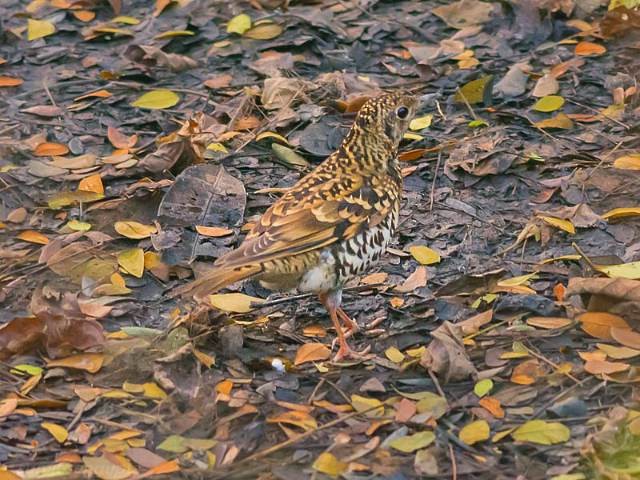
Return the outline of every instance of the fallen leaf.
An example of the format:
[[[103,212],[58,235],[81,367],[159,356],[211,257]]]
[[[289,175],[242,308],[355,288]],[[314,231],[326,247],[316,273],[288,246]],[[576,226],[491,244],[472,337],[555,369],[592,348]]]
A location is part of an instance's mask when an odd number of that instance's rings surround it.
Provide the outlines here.
[[[533,110],[541,112],[551,112],[557,110],[563,106],[565,102],[564,98],[560,96],[554,95],[547,95],[537,101],[533,106]]]
[[[607,266],[597,265],[595,269],[611,278],[621,278],[635,280],[640,279],[640,260],[635,262]]]
[[[636,170],[640,170],[640,154],[630,154],[619,157],[614,161],[613,166],[616,168],[621,169]]]
[[[27,37],[29,41],[35,40],[41,38],[54,34],[56,31],[55,25],[49,21],[43,20],[27,19]]]
[[[373,398],[364,397],[356,394],[351,394],[351,403],[353,408],[358,412],[363,412],[368,411],[364,414],[371,418],[380,417],[384,415],[384,406],[381,401]]]
[[[395,363],[400,363],[405,360],[405,355],[399,350],[395,347],[390,347],[385,350],[385,356],[391,361]]]
[[[60,425],[50,422],[42,422],[41,427],[49,432],[55,439],[58,443],[62,444],[68,439],[69,433],[66,428]]]
[[[82,459],[84,464],[94,475],[103,480],[124,480],[130,477],[135,473],[127,469],[108,460],[105,456],[97,457],[84,456]]]
[[[441,257],[437,252],[433,250],[428,247],[419,245],[409,247],[409,251],[416,261],[423,265],[430,265],[441,262]]]
[[[180,98],[175,92],[167,89],[159,89],[146,92],[135,101],[130,104],[135,107],[147,109],[166,109],[174,106],[179,102]]]
[[[472,445],[478,442],[488,440],[490,437],[490,428],[488,422],[485,420],[477,420],[466,425],[461,429],[458,436],[461,441],[468,445]]]
[[[432,113],[427,115],[415,118],[410,122],[409,127],[410,130],[417,131],[430,127],[433,117]]]
[[[493,388],[493,381],[487,378],[480,381],[476,383],[474,387],[474,391],[475,395],[481,398],[490,393]]]
[[[207,88],[215,89],[228,87],[231,83],[233,79],[233,76],[229,74],[224,74],[216,76],[210,78],[205,81],[204,84]]]
[[[550,445],[567,442],[570,437],[570,429],[558,422],[549,422],[542,420],[531,420],[517,428],[511,435],[515,441],[536,443],[542,445]]]
[[[490,96],[492,89],[493,77],[491,74],[469,82],[460,88],[458,92],[454,96],[454,100],[458,103],[465,103],[474,104],[483,103]]]
[[[145,225],[135,221],[118,221],[113,225],[116,232],[125,237],[132,239],[141,239],[148,238],[157,232],[157,228],[152,225]]]
[[[45,245],[49,243],[49,238],[43,234],[32,230],[26,230],[19,233],[16,237],[17,238],[24,241],[38,244]]]
[[[504,410],[502,408],[499,400],[493,397],[484,397],[479,400],[479,405],[481,406],[491,413],[494,417],[499,419],[504,418],[505,414]]]
[[[389,442],[388,446],[404,453],[411,453],[426,447],[433,443],[435,439],[435,435],[433,431],[427,430],[426,431],[415,433],[415,434],[397,438]]]
[[[273,143],[271,147],[277,157],[288,165],[302,167],[304,168],[309,167],[309,163],[305,158],[298,154],[293,150],[285,146],[281,145],[277,143]]]
[[[211,237],[222,237],[227,236],[234,233],[231,229],[220,227],[213,227],[197,225],[195,230],[201,235]]]
[[[591,336],[605,340],[613,340],[611,329],[616,328],[630,329],[630,327],[624,319],[616,315],[604,312],[587,312],[580,315],[576,318],[581,324],[582,329]]]
[[[615,220],[628,217],[640,216],[640,207],[623,207],[621,208],[615,208],[601,215],[601,219],[602,218],[608,221],[611,220]]]
[[[96,373],[102,366],[105,358],[105,354],[91,353],[79,354],[55,360],[49,360],[47,363],[47,367],[59,367],[76,369],[80,370],[84,370],[90,373]]]
[[[117,262],[124,272],[134,276],[137,278],[142,278],[144,271],[144,252],[142,248],[132,248],[119,252],[117,256]]]
[[[606,374],[609,375],[614,373],[626,371],[630,368],[630,365],[626,363],[616,362],[611,362],[604,360],[587,360],[584,366],[585,371],[591,374],[596,375]]]
[[[252,22],[250,16],[246,14],[239,14],[234,17],[228,22],[226,30],[227,30],[227,33],[236,33],[241,35],[251,28]]]
[[[571,320],[566,318],[556,317],[531,317],[526,320],[526,324],[536,327],[546,329],[557,329],[566,327],[572,324],[574,322]]]
[[[330,351],[328,347],[321,343],[305,343],[299,347],[293,364],[297,366],[305,363],[326,360],[330,357]]]
[[[617,360],[633,358],[640,355],[640,350],[634,348],[615,346],[606,344],[598,343],[596,347],[602,351],[609,357]]]
[[[555,116],[549,119],[545,119],[534,123],[534,126],[541,129],[572,129],[574,125],[571,119],[564,113],[560,113]]]
[[[24,83],[24,80],[23,80],[19,78],[6,76],[2,75],[1,77],[0,75],[0,88],[5,87],[13,87],[18,86]]]
[[[331,453],[323,451],[313,463],[312,468],[317,471],[336,478],[347,470],[348,464],[340,461]]]
[[[556,94],[559,90],[560,87],[556,77],[549,73],[548,73],[543,76],[539,78],[532,92],[532,96],[537,97],[545,97]]]
[[[78,191],[84,191],[96,193],[100,195],[101,197],[104,196],[104,187],[101,178],[101,174],[94,174],[84,178],[79,182],[78,187]]]
[[[576,44],[575,50],[575,54],[579,56],[599,56],[604,54],[608,50],[602,45],[591,42],[586,41],[582,41]]]
[[[282,33],[284,29],[280,24],[272,22],[266,22],[262,23],[256,24],[254,26],[247,30],[242,33],[242,37],[258,40],[269,40],[273,39],[277,37]]]
[[[61,192],[51,197],[48,201],[49,208],[56,210],[60,209],[64,207],[78,203],[90,203],[104,198],[103,193],[97,193],[93,191],[89,191],[77,190],[78,191]]]
[[[307,431],[318,429],[317,421],[307,412],[294,410],[266,418],[267,423],[285,423],[297,426]]]
[[[634,349],[640,349],[640,334],[628,328],[612,327],[610,330],[611,335],[614,340],[627,347]]]
[[[482,24],[490,20],[492,14],[494,9],[493,5],[476,0],[461,0],[456,2],[446,4],[432,9],[432,13],[440,18],[450,26],[457,29],[461,29],[472,26]]]
[[[538,218],[542,220],[546,223],[550,225],[560,229],[570,234],[575,234],[575,228],[573,224],[570,220],[566,220],[554,217],[540,215]]]
[[[132,136],[127,136],[115,127],[108,126],[107,132],[107,136],[109,140],[114,147],[118,149],[129,149],[134,147],[137,142],[138,138],[137,134],[130,135]]]
[[[264,299],[253,297],[239,293],[227,293],[225,294],[217,294],[209,295],[210,304],[215,308],[224,311],[238,313],[247,313],[255,308],[265,301]],[[251,304],[258,304],[254,306]]]

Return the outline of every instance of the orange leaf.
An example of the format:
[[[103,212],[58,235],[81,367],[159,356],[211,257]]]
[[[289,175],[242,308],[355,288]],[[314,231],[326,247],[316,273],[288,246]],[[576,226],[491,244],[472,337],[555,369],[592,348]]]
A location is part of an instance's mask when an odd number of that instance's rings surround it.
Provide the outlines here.
[[[611,374],[628,370],[631,366],[629,364],[620,362],[611,362],[604,360],[590,360],[585,363],[584,367],[585,371],[594,375],[607,374]]]
[[[627,328],[612,327],[610,330],[611,335],[614,340],[627,347],[635,349],[640,349],[640,334]]]
[[[95,12],[88,10],[79,10],[73,12],[74,17],[79,20],[83,22],[88,22],[92,21],[95,17],[96,16]]]
[[[499,400],[490,396],[480,398],[479,402],[480,406],[481,406],[490,412],[494,417],[498,418],[502,418],[506,415],[502,408]]]
[[[44,235],[38,232],[31,230],[26,230],[21,232],[16,236],[17,238],[27,242],[45,245],[49,243],[49,239]]]
[[[572,320],[566,318],[558,317],[531,317],[525,321],[527,324],[536,327],[546,329],[553,329],[562,328],[572,324]]]
[[[57,367],[70,368],[82,370],[85,370],[91,373],[96,373],[102,366],[105,356],[104,354],[90,353],[88,354],[83,354],[73,355],[68,357],[55,360],[50,360],[47,364],[48,367]]]
[[[330,351],[328,347],[321,343],[304,343],[298,350],[294,362],[296,366],[309,362],[325,360],[330,357]]]
[[[114,127],[109,126],[107,132],[107,136],[109,140],[114,147],[119,149],[123,149],[127,150],[133,147],[137,142],[138,138],[139,137],[135,134],[129,137],[124,134]]]
[[[605,46],[591,42],[585,41],[581,41],[576,45],[575,50],[575,54],[581,56],[598,56],[604,54],[607,50]]]
[[[17,406],[18,402],[18,398],[6,398],[0,401],[0,418],[8,416],[13,413]]]
[[[62,144],[56,143],[45,142],[38,145],[34,151],[35,156],[57,156],[66,155],[69,151],[68,147]]]
[[[398,156],[398,160],[403,161],[411,161],[419,159],[427,152],[427,149],[422,148],[420,149],[415,149],[400,153]]]
[[[78,190],[92,192],[104,195],[104,187],[101,178],[101,174],[94,174],[84,178],[80,181],[78,186]]]
[[[233,230],[227,228],[219,227],[212,227],[197,225],[195,230],[201,235],[209,237],[221,237],[229,235],[233,233]]]
[[[156,466],[152,468],[138,478],[144,478],[155,475],[166,474],[172,473],[180,471],[180,466],[177,460],[170,460],[172,461],[167,461]]]
[[[314,417],[313,417],[307,412],[292,410],[293,411],[288,411],[278,415],[266,418],[268,423],[285,423],[297,426],[305,430],[312,430],[317,428],[317,423]]]
[[[619,316],[604,312],[587,312],[578,316],[577,319],[581,324],[582,329],[591,336],[605,340],[613,340],[611,329],[613,327],[628,329],[630,328],[626,321]]]
[[[215,389],[217,392],[225,395],[229,395],[230,394],[233,387],[233,382],[230,380],[224,380],[215,385]]]
[[[563,302],[566,291],[566,287],[561,283],[557,283],[553,288],[553,292],[558,302]]]
[[[538,377],[543,376],[544,371],[536,359],[532,360],[528,360],[524,361],[515,367],[512,374],[511,381],[516,384],[527,385],[534,383]]]
[[[22,79],[13,77],[5,76],[0,76],[0,87],[13,87],[21,85],[24,81]]]

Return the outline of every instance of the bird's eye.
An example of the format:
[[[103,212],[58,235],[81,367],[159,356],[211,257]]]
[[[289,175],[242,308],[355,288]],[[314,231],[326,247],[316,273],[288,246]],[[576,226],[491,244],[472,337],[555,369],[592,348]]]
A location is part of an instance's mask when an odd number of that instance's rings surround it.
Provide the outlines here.
[[[398,118],[403,119],[407,118],[409,111],[407,107],[402,106],[397,109],[396,113],[398,117]]]

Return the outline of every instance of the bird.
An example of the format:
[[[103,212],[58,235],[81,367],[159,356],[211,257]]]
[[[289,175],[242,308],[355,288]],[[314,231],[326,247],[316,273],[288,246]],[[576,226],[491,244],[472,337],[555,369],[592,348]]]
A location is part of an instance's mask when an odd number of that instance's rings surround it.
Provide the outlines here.
[[[265,288],[278,291],[297,290],[302,293],[315,293],[326,309],[336,331],[339,347],[333,358],[335,362],[362,356],[349,346],[341,324],[345,325],[348,335],[357,332],[358,326],[342,308],[342,290],[347,281],[365,272],[379,260],[389,244],[398,226],[403,181],[398,161],[398,147],[418,108],[419,98],[404,92],[387,92],[368,99],[357,113],[352,126],[337,150],[289,189],[265,211],[238,247],[220,256],[205,275],[180,288],[178,293],[205,303],[208,295],[239,281],[254,277]]]

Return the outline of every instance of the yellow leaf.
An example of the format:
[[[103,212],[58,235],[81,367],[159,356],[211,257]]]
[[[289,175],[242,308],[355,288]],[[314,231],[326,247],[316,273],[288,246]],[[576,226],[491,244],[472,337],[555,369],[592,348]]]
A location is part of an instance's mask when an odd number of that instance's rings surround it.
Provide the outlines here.
[[[285,423],[297,426],[305,430],[315,430],[318,426],[316,420],[309,413],[302,411],[292,410],[287,412],[267,418],[267,423]]]
[[[259,141],[266,138],[273,138],[283,143],[284,144],[288,145],[289,143],[286,138],[276,132],[266,131],[257,135],[255,141]]]
[[[157,232],[156,226],[150,225],[145,225],[135,221],[119,221],[114,223],[114,229],[120,234],[128,238],[133,239],[142,239],[150,237],[152,233],[153,234]]]
[[[632,348],[627,347],[615,346],[607,344],[597,343],[597,348],[605,352],[607,356],[616,360],[632,358],[640,355],[640,351]]]
[[[38,232],[31,230],[26,230],[19,233],[16,237],[17,238],[27,242],[45,245],[49,243],[49,239],[44,235]]]
[[[468,445],[472,445],[480,441],[488,440],[490,437],[490,427],[486,420],[477,420],[466,425],[460,430],[459,435],[460,440]]]
[[[266,23],[257,24],[243,33],[243,37],[258,40],[269,40],[278,37],[283,31],[283,27],[277,23],[270,22]]]
[[[631,154],[620,157],[615,160],[613,164],[614,167],[619,169],[640,170],[640,153],[638,154]]]
[[[570,436],[570,429],[558,422],[547,422],[543,420],[531,420],[519,427],[511,434],[515,441],[529,442],[544,445],[551,445],[565,442],[569,440]]]
[[[551,112],[557,110],[563,106],[565,102],[564,98],[562,96],[554,95],[548,95],[541,98],[536,102],[532,108],[536,111],[543,112]]]
[[[280,144],[274,143],[271,146],[271,147],[277,157],[284,162],[289,165],[297,166],[302,167],[307,167],[310,165],[305,158],[298,154],[293,150]]]
[[[424,137],[421,135],[412,132],[408,132],[403,135],[403,139],[410,140],[416,140],[418,141],[423,139]],[[406,161],[404,157],[400,159]],[[406,155],[407,151],[406,153],[405,151],[405,157]]]
[[[309,362],[320,361],[328,359],[330,356],[330,351],[328,347],[321,343],[308,343],[301,345],[296,354],[294,362],[296,366]]]
[[[49,432],[60,444],[64,443],[67,439],[69,434],[67,430],[62,426],[54,423],[48,422],[42,422],[41,427]]]
[[[441,262],[441,256],[435,251],[426,246],[418,245],[409,247],[409,251],[416,261],[423,265],[429,265]]]
[[[117,16],[111,20],[111,23],[119,23],[131,25],[138,25],[141,21],[133,17],[127,16]]]
[[[48,21],[44,20],[40,20],[28,19],[27,32],[27,37],[29,41],[41,38],[54,34],[56,30],[54,24]]]
[[[246,14],[239,14],[230,20],[227,25],[227,33],[236,33],[241,35],[251,28],[252,22],[250,16]]]
[[[493,77],[491,74],[469,82],[460,88],[458,92],[454,96],[454,101],[458,103],[467,103],[472,104],[483,103],[485,96],[491,91]]]
[[[555,116],[551,118],[536,122],[533,124],[538,128],[543,129],[547,128],[562,129],[569,129],[573,128],[573,122],[568,116],[563,113],[560,113]]]
[[[601,217],[606,220],[616,219],[621,218],[632,216],[640,216],[640,207],[625,207],[621,208],[616,208],[604,213]]]
[[[312,466],[314,470],[323,473],[332,477],[336,478],[346,471],[348,464],[344,462],[339,461],[334,455],[328,452],[323,452],[315,461]]]
[[[395,363],[401,363],[405,358],[404,354],[399,350],[395,347],[390,347],[385,350],[385,354],[387,358],[391,361]]]
[[[424,432],[419,432],[412,435],[397,438],[389,442],[389,446],[404,453],[411,453],[428,446],[435,440],[435,434],[431,431],[422,431]]]
[[[86,222],[83,222],[75,219],[71,219],[66,225],[69,229],[76,231],[87,231],[91,229],[91,224]]]
[[[117,257],[118,265],[127,273],[139,278],[143,277],[144,267],[144,251],[140,248],[133,248],[118,253]]]
[[[486,378],[477,382],[474,387],[474,393],[480,398],[486,395],[492,390],[493,386],[493,382],[490,378]]]
[[[90,373],[96,373],[102,366],[105,358],[104,354],[92,353],[86,354],[79,354],[55,360],[49,360],[47,363],[47,367],[57,367],[70,368],[88,371]]]
[[[104,480],[123,480],[133,476],[135,472],[127,469],[110,461],[105,456],[95,457],[84,456],[82,459],[86,467],[97,477]]]
[[[378,399],[363,397],[352,393],[351,398],[352,405],[355,410],[359,412],[363,412],[369,410],[365,415],[372,418],[379,417],[384,415],[384,406],[381,401],[377,400]]]
[[[192,352],[194,355],[205,367],[210,368],[215,365],[215,358],[193,347]]]
[[[595,267],[597,270],[612,278],[623,278],[635,280],[640,279],[640,261],[639,261],[615,265],[603,266],[599,265]]]
[[[506,287],[526,285],[528,284],[529,280],[536,279],[538,274],[535,271],[534,273],[528,274],[523,275],[502,280],[497,283],[497,286],[502,287]]]
[[[147,251],[149,252],[144,252],[144,268],[149,270],[153,269],[162,265],[161,255],[155,252]],[[114,283],[116,282],[111,282]]]
[[[207,150],[225,153],[228,153],[228,149],[221,143],[212,143],[207,146]]]
[[[250,311],[254,308],[252,304],[256,304],[263,303],[265,300],[239,293],[228,293],[226,294],[215,294],[209,296],[210,302],[212,306],[222,311],[238,313],[246,313]]]
[[[430,127],[433,117],[432,113],[424,116],[415,118],[410,122],[409,127],[410,130],[416,131],[424,129]]]
[[[147,109],[163,109],[173,107],[179,102],[180,98],[175,92],[167,89],[157,89],[146,93],[141,96],[135,101],[131,105],[135,107]]]
[[[539,216],[544,222],[550,225],[572,234],[575,234],[575,228],[571,221],[548,216]]]
[[[150,382],[142,384],[143,390],[143,395],[148,398],[161,400],[167,397],[167,394],[154,382]]]
[[[87,203],[96,201],[104,198],[103,193],[98,193],[91,191],[77,190],[79,191],[61,192],[51,197],[48,201],[49,208],[53,209],[57,209],[77,203]]]
[[[195,32],[187,30],[172,30],[174,31],[169,31],[159,34],[154,37],[156,39],[161,39],[172,38],[182,36],[191,36],[195,35]]]

